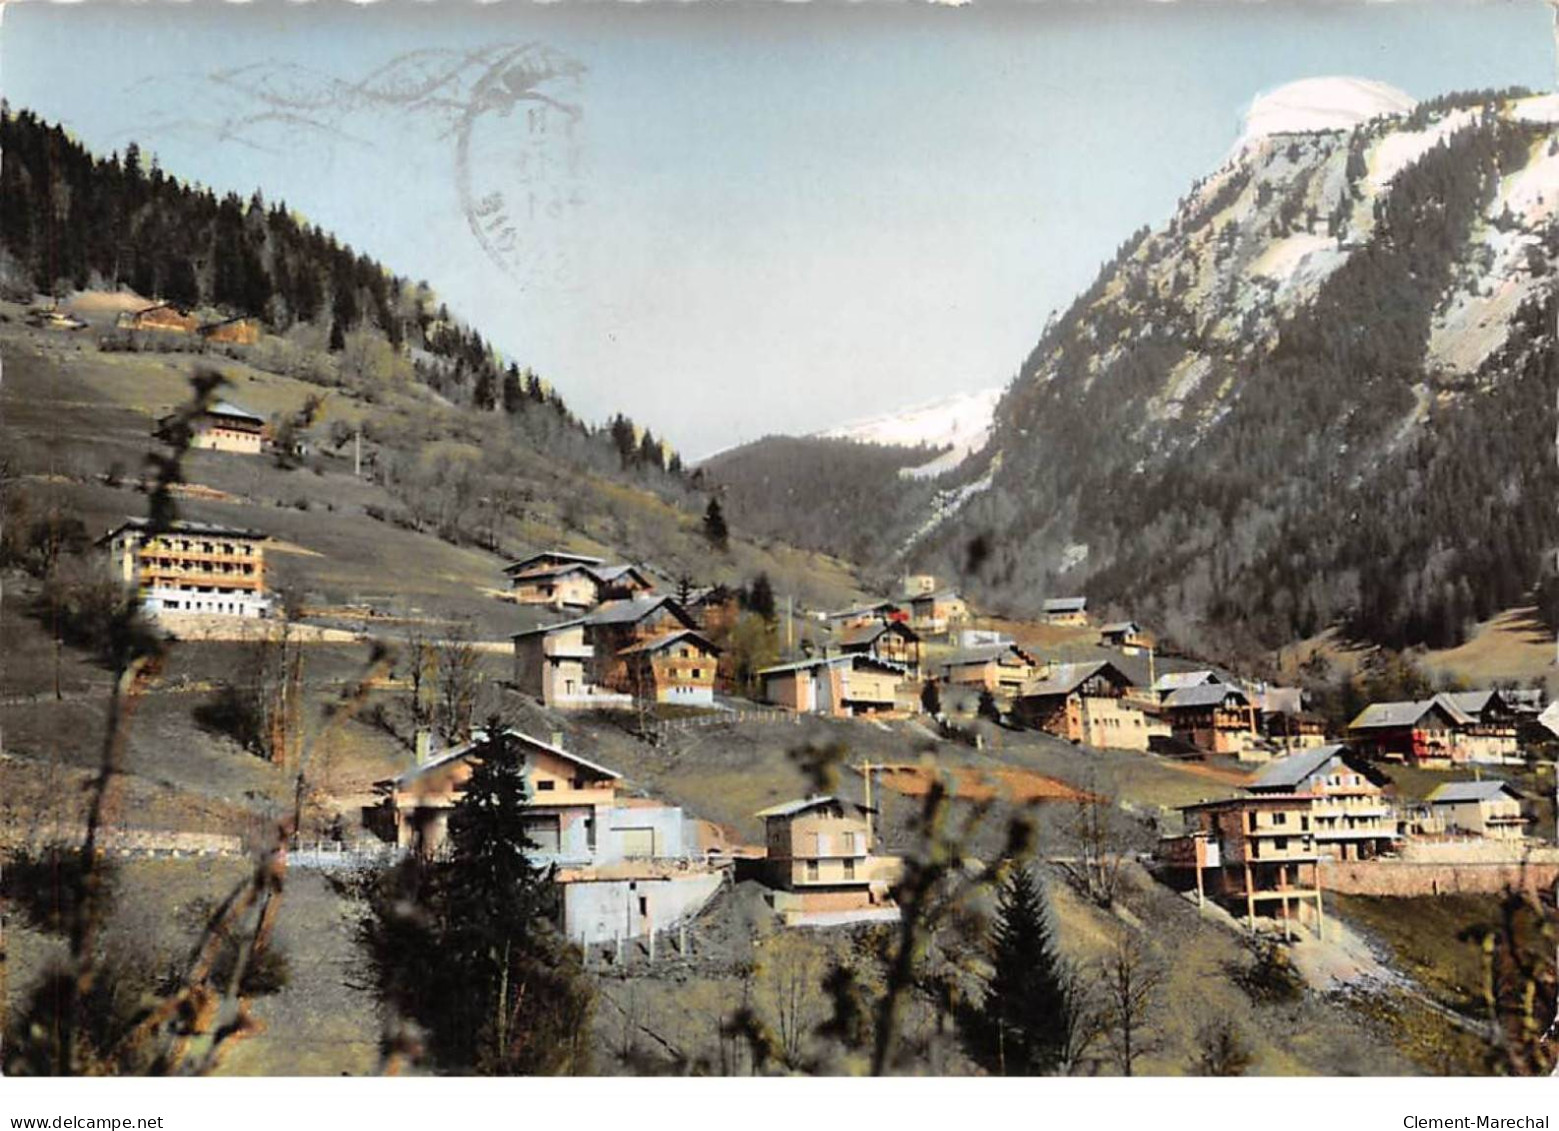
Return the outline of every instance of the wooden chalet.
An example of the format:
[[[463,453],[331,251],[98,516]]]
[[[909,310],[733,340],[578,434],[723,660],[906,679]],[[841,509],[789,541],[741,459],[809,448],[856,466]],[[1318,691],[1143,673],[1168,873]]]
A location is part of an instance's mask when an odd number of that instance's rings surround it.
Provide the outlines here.
[[[887,664],[897,665],[909,678],[918,678],[921,658],[921,644],[919,635],[902,621],[877,621],[845,630],[838,641],[839,651],[846,655],[862,654]]]
[[[956,653],[941,663],[943,679],[951,687],[990,691],[997,699],[1010,703],[1033,677],[1037,666],[1035,657],[1016,644],[1008,642],[969,649]]]
[[[269,433],[267,421],[262,417],[229,401],[221,400],[210,405],[205,411],[190,422],[190,446],[195,449],[257,455],[262,452]],[[159,418],[155,435],[165,436],[178,417],[176,413]]]
[[[198,330],[200,323],[189,311],[170,302],[160,302],[138,310],[120,314],[116,320],[116,327],[120,329],[141,332],[192,334]]]
[[[1158,714],[1168,723],[1173,737],[1208,753],[1242,756],[1261,740],[1258,712],[1245,692],[1236,687],[1220,683],[1207,683],[1179,687],[1164,694],[1158,706]]]
[[[1447,766],[1467,763],[1469,751],[1459,743],[1459,732],[1474,721],[1441,695],[1427,700],[1371,703],[1348,724],[1350,746],[1365,756],[1415,765]]]
[[[1069,627],[1085,627],[1088,623],[1087,598],[1080,596],[1072,597],[1056,597],[1045,599],[1042,608],[1042,618],[1046,624]]]
[[[1168,736],[1169,731],[1139,707],[1125,699],[1134,682],[1109,660],[1089,663],[1065,663],[1052,665],[1024,686],[1014,698],[1010,712],[1014,722],[1079,744],[1102,748],[1148,750],[1155,736]]]

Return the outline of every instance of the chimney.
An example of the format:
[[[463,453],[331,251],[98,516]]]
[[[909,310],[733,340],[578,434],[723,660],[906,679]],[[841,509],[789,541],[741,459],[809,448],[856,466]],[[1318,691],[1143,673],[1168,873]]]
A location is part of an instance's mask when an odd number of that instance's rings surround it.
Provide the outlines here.
[[[415,733],[415,760],[417,765],[423,765],[430,759],[431,733],[428,729],[418,729]]]
[[[560,730],[553,730],[550,735],[550,744],[557,749],[564,749],[564,732]]]

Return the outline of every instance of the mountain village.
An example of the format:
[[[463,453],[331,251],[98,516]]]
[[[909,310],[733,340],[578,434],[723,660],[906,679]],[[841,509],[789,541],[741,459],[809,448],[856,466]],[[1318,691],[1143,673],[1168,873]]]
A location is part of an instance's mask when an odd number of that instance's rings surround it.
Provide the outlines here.
[[[687,468],[668,442],[623,416],[590,426],[540,376],[504,359],[433,296],[263,199],[225,198],[79,150],[73,192],[37,190],[22,213],[119,191],[170,230],[198,215],[220,249],[119,271],[119,244],[0,279],[0,343],[7,353],[0,428],[0,1018],[8,1071],[163,1071],[169,1062],[123,1053],[153,1029],[200,1070],[263,1074],[399,1072],[1300,1074],[1481,1072],[1553,1066],[1533,1010],[1555,986],[1546,945],[1559,869],[1559,685],[1553,678],[1550,570],[1527,563],[1470,597],[1472,571],[1510,565],[1489,547],[1387,548],[1383,530],[1415,513],[1428,454],[1356,510],[1314,528],[1332,567],[1290,551],[1313,516],[1247,506],[1220,483],[1187,508],[1143,468],[1202,475],[1185,456],[1234,413],[1220,398],[1265,356],[1235,339],[1279,335],[1278,294],[1308,313],[1344,262],[1390,218],[1386,153],[1402,173],[1490,135],[1477,230],[1548,218],[1559,184],[1550,100],[1485,93],[1421,110],[1373,87],[1347,127],[1264,118],[1163,234],[1136,237],[1034,351],[1028,382],[918,410],[776,449],[770,439]],[[1453,371],[1450,321],[1490,297],[1460,270],[1433,327],[1443,387],[1367,407],[1398,442],[1501,364],[1530,375],[1551,224],[1494,256],[1507,334]],[[1044,462],[1071,440],[1052,402],[1067,383],[1135,379],[1138,347],[1176,390],[1152,392],[1137,433],[1075,440],[1100,473],[1062,497]],[[1002,997],[1029,982],[1054,989],[1044,1047],[1020,1052]],[[7,109],[4,126],[53,178],[64,133]],[[1351,490],[1319,442],[1290,438],[1341,499]],[[1523,479],[1512,473],[1466,521],[1522,504]],[[59,1002],[113,1019],[73,1044]],[[1253,424],[1228,449],[1284,460]],[[1524,517],[1509,527],[1523,554],[1547,528]],[[462,984],[469,969],[500,970],[489,998]],[[1205,354],[1147,340],[1168,325]],[[1053,430],[1042,455],[1019,447],[1029,428]],[[1033,947],[1002,957],[1021,921]],[[98,993],[99,973],[139,989]]]
[[[1559,879],[1553,827],[1535,828],[1530,798],[1499,774],[1559,738],[1559,707],[1538,690],[1505,687],[1443,692],[1419,700],[1369,703],[1336,734],[1307,707],[1305,693],[1156,652],[1153,634],[1132,620],[1096,621],[1084,595],[1046,598],[1041,622],[1063,646],[1027,645],[986,626],[958,592],[928,575],[906,575],[893,595],[839,610],[786,609],[781,661],[758,669],[748,698],[716,638],[739,616],[738,598],[728,590],[664,578],[650,565],[544,548],[505,565],[497,598],[547,614],[541,624],[513,634],[511,688],[544,708],[563,713],[668,711],[674,726],[708,725],[765,714],[814,715],[986,742],[969,724],[1046,733],[1072,744],[1079,762],[1098,749],[1127,751],[1178,766],[1226,766],[1224,795],[1182,807],[1148,859],[1162,883],[1233,910],[1250,932],[1325,932],[1325,893],[1448,895],[1498,891],[1513,883],[1543,888]],[[622,796],[623,774],[566,749],[560,733],[516,735],[526,753],[529,796],[525,831],[562,890],[562,927],[569,939],[621,956],[629,944],[665,948],[733,875],[759,877],[775,914],[792,927],[893,920],[896,862],[873,833],[875,766],[863,764],[858,794],[799,796],[756,812],[766,828],[762,844],[733,843],[719,828],[678,806]],[[282,622],[266,584],[265,533],[183,520],[152,532],[144,519],[128,519],[99,539],[114,574],[139,595],[140,607],[176,636],[221,634],[224,619]],[[474,726],[462,741],[438,749],[430,729],[416,734],[414,765],[381,785],[384,799],[341,835],[345,845],[384,842],[400,852],[437,854],[448,814],[486,737]],[[191,447],[247,458],[268,452],[270,428],[263,418],[223,400],[194,420]],[[1394,765],[1434,773],[1433,789],[1410,798],[1391,788]]]

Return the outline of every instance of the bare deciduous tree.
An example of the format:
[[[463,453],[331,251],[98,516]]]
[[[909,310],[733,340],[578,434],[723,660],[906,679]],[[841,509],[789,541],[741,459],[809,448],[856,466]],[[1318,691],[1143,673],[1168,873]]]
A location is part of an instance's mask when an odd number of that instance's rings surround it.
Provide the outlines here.
[[[469,741],[481,678],[479,655],[471,638],[469,626],[461,624],[456,626],[439,642],[437,664],[439,729],[446,743],[453,744]]]
[[[1158,1048],[1156,1020],[1164,975],[1135,934],[1122,927],[1111,951],[1099,964],[1102,1004],[1101,1023],[1118,1065],[1124,1075],[1133,1076],[1138,1059]]]
[[[1100,906],[1108,907],[1113,904],[1119,890],[1122,870],[1128,854],[1119,815],[1108,799],[1101,795],[1094,780],[1090,778],[1086,789],[1087,797],[1077,804],[1069,833],[1075,857],[1066,867],[1077,885]]]
[[[800,1068],[809,1036],[824,1019],[822,992],[823,965],[820,954],[809,938],[793,934],[781,934],[765,945],[758,969],[762,998],[774,1017],[781,1059],[791,1068]]]

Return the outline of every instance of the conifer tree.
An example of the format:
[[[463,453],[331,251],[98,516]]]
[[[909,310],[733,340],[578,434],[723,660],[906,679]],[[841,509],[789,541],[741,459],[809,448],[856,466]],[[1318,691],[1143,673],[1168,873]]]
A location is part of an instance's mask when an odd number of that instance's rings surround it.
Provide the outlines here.
[[[711,497],[703,522],[704,535],[715,549],[723,551],[727,549],[729,544],[729,531],[718,498]]]
[[[434,1058],[446,1067],[492,1075],[588,1072],[590,1015],[594,1000],[576,951],[553,927],[557,890],[548,873],[532,858],[536,847],[525,833],[527,790],[521,739],[492,717],[470,760],[471,773],[448,819],[448,854],[430,865],[414,913],[407,913],[404,889],[388,888],[377,897],[377,924],[369,930],[380,972],[397,1004],[426,1028]]]
[[[991,1071],[1006,1075],[1039,1075],[1065,1067],[1075,1053],[1082,1021],[1070,969],[1056,950],[1044,890],[1026,865],[1013,866],[999,890],[996,922],[990,938],[992,971],[988,978],[985,999],[971,1026],[976,1055]]]

